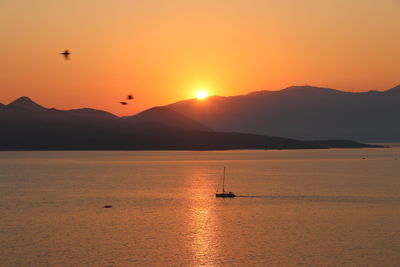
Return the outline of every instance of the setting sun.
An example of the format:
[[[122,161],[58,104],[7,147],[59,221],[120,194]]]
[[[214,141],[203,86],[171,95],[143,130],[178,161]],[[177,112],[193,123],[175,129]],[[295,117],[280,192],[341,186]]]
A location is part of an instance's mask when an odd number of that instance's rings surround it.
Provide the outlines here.
[[[196,97],[197,99],[202,100],[208,97],[208,93],[204,90],[202,89],[198,91],[197,90]]]

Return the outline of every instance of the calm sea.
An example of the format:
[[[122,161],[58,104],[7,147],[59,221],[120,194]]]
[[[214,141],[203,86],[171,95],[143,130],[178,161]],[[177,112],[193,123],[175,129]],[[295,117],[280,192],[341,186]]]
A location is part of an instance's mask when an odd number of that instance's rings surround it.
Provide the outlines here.
[[[117,151],[69,152],[0,152],[0,266],[400,266],[400,146],[382,149],[354,149],[263,151],[173,152],[121,152]],[[226,187],[240,196],[233,199],[216,199],[213,194],[221,181],[223,166],[227,166]],[[108,210],[104,205],[113,205]]]

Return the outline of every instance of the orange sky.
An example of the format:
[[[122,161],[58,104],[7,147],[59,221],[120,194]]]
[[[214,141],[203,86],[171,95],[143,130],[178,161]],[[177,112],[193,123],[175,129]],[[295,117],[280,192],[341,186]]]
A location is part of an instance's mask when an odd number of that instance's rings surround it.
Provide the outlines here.
[[[280,89],[288,86],[309,84],[351,91],[383,90],[400,84],[400,0],[394,0],[220,0],[67,0],[0,0],[0,102],[5,104],[24,94],[46,107],[68,108],[89,107],[103,109],[121,115],[132,114],[155,105],[162,105],[193,97],[198,88],[205,88],[210,94],[233,95],[264,89],[271,90]],[[136,96],[135,102],[124,107],[118,104],[130,92]],[[59,53],[68,48],[72,53],[70,61],[65,61]]]

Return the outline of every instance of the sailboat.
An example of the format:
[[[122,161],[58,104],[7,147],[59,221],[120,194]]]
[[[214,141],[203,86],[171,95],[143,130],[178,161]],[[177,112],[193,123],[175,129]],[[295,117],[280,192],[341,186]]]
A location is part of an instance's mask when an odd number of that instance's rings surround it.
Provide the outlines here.
[[[236,195],[232,192],[226,192],[225,189],[225,168],[224,166],[223,173],[222,190],[221,194],[220,192],[219,194],[218,189],[217,187],[216,197],[231,198],[236,197]]]

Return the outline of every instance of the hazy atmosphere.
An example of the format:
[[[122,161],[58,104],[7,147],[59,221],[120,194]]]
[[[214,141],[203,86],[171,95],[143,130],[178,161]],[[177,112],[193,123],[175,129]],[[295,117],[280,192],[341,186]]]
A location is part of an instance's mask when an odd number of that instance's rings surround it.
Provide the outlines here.
[[[236,95],[258,90],[277,90],[293,85],[311,85],[334,88],[346,91],[386,90],[399,84],[400,41],[399,34],[400,19],[399,15],[400,5],[399,0],[347,0],[325,1],[310,0],[218,1],[160,1],[96,0],[78,1],[72,0],[44,1],[1,0],[0,5],[0,24],[1,44],[0,81],[1,103],[5,104],[25,94],[45,106],[63,109],[89,107],[106,110],[119,115],[130,115],[156,105],[162,105],[194,97],[197,90],[204,89],[211,95]],[[128,93],[134,94],[137,100],[134,105],[122,106],[117,103]],[[65,62],[59,54],[66,49],[70,49],[71,59]]]
[[[244,266],[330,266],[400,267],[400,0],[67,0],[0,0],[0,267],[23,266]]]

